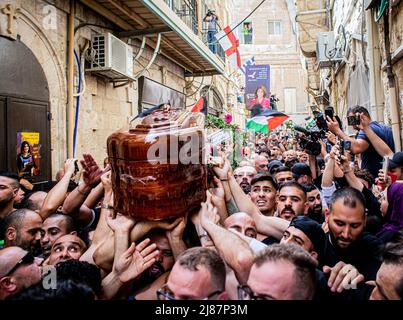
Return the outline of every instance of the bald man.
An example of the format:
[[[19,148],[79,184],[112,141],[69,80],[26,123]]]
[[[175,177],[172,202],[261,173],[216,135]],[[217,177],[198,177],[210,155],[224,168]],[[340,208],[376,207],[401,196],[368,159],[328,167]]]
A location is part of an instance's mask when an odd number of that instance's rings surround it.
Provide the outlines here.
[[[12,246],[7,248],[0,250],[0,300],[3,300],[18,293],[23,289],[31,286],[41,281],[41,269],[40,265],[43,259],[34,258],[31,253],[19,247]]]
[[[268,159],[262,155],[260,155],[256,157],[254,161],[254,165],[257,172],[264,172],[268,171]]]
[[[230,231],[234,231],[248,237],[252,238],[256,238],[257,234],[255,221],[247,214],[243,212],[239,212],[229,216],[226,220],[225,218],[224,225],[225,229],[229,230]]]
[[[39,247],[39,243],[41,236],[42,220],[38,213],[28,209],[19,209],[8,215],[4,220],[2,228],[4,237],[5,243],[4,247],[16,246],[20,247],[25,250],[29,251],[34,252],[35,249]]]
[[[59,237],[54,243],[52,247],[50,255],[45,264],[51,265],[55,265],[60,262],[70,260],[78,260],[81,256],[86,250],[87,248],[83,240],[75,235],[70,234]]]
[[[241,167],[237,167],[234,171],[234,176],[237,182],[245,193],[246,194],[250,193],[252,179],[256,176],[257,172],[254,167],[250,166],[243,166]]]

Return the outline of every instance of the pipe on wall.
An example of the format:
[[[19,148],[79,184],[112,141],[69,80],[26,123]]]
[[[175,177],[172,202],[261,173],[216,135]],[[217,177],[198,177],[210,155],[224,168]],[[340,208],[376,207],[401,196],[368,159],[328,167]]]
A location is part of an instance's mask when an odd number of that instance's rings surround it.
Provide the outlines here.
[[[67,78],[68,97],[67,106],[67,158],[72,158],[73,156],[74,125],[74,104],[73,106],[74,93],[73,88],[74,90],[74,28],[75,6],[75,0],[70,0],[70,11],[68,19],[68,49],[67,56],[68,60],[67,67],[68,71]]]

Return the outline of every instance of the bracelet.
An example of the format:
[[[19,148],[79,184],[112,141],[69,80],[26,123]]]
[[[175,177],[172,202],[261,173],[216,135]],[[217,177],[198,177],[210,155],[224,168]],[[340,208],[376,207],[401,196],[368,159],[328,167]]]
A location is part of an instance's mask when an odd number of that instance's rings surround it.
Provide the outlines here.
[[[102,204],[101,207],[103,209],[114,210],[114,207],[110,205],[106,204]]]
[[[220,181],[229,181],[229,179],[227,178],[225,179],[220,179]]]

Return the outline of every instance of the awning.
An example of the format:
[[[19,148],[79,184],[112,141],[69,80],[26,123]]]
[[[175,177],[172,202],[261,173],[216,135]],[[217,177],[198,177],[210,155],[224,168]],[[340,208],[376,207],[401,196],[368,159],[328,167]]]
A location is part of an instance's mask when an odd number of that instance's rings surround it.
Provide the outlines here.
[[[218,56],[211,52],[203,42],[173,10],[162,0],[79,0],[83,3],[118,26],[124,31],[135,31],[143,34],[147,34],[147,44],[155,48],[157,40],[157,32],[162,29],[161,48],[160,53],[185,69],[187,74],[204,75],[222,74],[225,68],[225,64]]]

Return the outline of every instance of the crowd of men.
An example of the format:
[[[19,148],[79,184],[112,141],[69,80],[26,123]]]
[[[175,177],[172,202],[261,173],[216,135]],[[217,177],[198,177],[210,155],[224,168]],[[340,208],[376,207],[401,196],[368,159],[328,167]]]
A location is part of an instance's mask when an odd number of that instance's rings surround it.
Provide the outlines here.
[[[257,135],[254,150],[234,169],[223,153],[222,164],[213,167],[215,188],[206,190],[206,200],[199,209],[173,221],[137,221],[114,210],[110,167],[107,163],[101,168],[88,153],[81,161],[82,171],[80,183],[72,183],[75,173],[75,159],[68,159],[57,175],[56,183],[46,192],[34,190],[31,184],[14,173],[1,171],[0,179],[0,299],[25,300],[73,299],[86,300],[102,299],[151,300],[223,300],[366,300],[370,299],[399,300],[403,299],[403,153],[395,151],[391,129],[372,120],[364,107],[355,107],[348,111],[348,116],[361,119],[353,126],[357,133],[353,138],[345,133],[336,119],[327,118],[328,132],[322,142],[320,155],[314,155],[311,150],[302,148],[296,136],[284,135],[280,131]],[[389,158],[387,168],[381,163],[385,157]],[[347,149],[340,141],[349,141]]]

